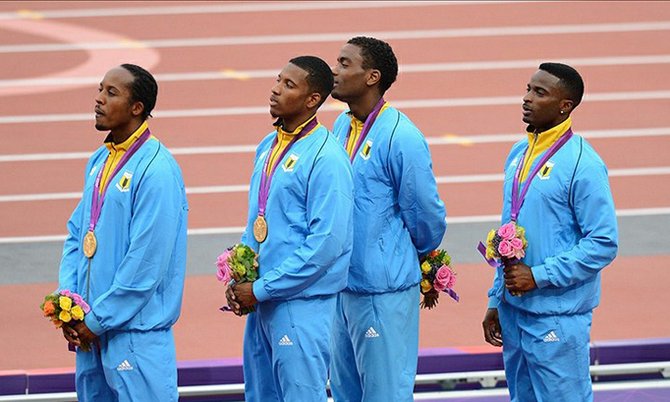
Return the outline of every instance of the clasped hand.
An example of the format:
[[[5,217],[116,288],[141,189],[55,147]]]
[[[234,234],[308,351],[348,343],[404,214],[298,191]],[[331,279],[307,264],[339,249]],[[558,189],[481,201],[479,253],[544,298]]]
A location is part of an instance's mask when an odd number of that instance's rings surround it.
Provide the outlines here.
[[[503,270],[505,286],[513,296],[520,296],[525,293],[536,288],[537,287],[530,267],[522,262],[518,262],[513,264],[506,264]]]
[[[226,297],[228,305],[235,315],[242,316],[242,308],[249,308],[254,306],[257,302],[257,300],[253,292],[253,284],[250,282],[244,282],[229,286],[226,291]]]

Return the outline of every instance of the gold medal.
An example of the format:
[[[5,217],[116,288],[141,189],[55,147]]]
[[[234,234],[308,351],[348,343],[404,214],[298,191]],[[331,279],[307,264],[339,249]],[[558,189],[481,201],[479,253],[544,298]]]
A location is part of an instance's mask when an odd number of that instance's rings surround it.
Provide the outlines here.
[[[267,237],[268,232],[268,228],[267,223],[263,216],[259,215],[254,222],[253,227],[254,238],[261,244]]]
[[[93,231],[88,231],[85,236],[83,242],[83,251],[84,255],[88,258],[92,258],[96,251],[97,247],[97,241]]]

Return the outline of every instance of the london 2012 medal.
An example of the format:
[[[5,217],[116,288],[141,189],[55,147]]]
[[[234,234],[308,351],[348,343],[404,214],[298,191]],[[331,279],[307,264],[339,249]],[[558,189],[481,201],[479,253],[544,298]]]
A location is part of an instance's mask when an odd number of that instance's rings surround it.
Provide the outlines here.
[[[268,228],[267,223],[265,219],[262,215],[259,215],[254,222],[253,227],[254,238],[261,244],[267,237],[268,232]]]
[[[83,242],[83,251],[84,255],[88,258],[92,258],[96,251],[97,247],[97,241],[93,231],[88,231],[85,236]]]

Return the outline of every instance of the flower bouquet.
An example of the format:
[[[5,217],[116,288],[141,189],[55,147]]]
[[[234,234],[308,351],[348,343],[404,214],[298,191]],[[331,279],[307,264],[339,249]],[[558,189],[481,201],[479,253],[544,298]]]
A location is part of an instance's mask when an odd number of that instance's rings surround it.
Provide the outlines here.
[[[525,237],[525,229],[512,221],[503,225],[497,230],[493,229],[487,234],[485,258],[488,260],[499,260],[503,263],[513,263],[519,260],[525,256],[525,250],[527,247],[527,241]]]
[[[45,296],[43,303],[40,306],[44,316],[48,318],[52,321],[56,328],[60,328],[64,325],[73,325],[78,322],[82,322],[86,314],[90,311],[90,307],[79,294],[66,290],[62,290]],[[90,351],[90,345],[82,343],[80,347],[85,351]]]
[[[229,248],[217,257],[216,265],[217,267],[217,279],[227,285],[232,286],[238,283],[248,282],[252,282],[258,279],[258,264],[257,255],[253,249],[246,245],[239,243]],[[254,307],[242,308],[242,314],[247,314],[256,310]],[[223,311],[230,311],[229,306],[225,306],[220,309]]]
[[[430,252],[421,265],[422,276],[421,287],[421,291],[423,298],[420,305],[423,308],[431,309],[437,305],[440,292],[445,292],[456,301],[459,302],[459,296],[453,289],[456,279],[456,275],[450,266],[451,262],[451,258],[445,250],[435,250]]]
[[[501,265],[514,264],[524,257],[528,243],[525,237],[525,229],[518,225],[513,220],[501,226],[498,230],[493,229],[487,234],[486,247],[480,242],[478,246],[478,251],[482,254],[489,265],[495,268]],[[514,296],[522,296],[521,292],[510,292]]]

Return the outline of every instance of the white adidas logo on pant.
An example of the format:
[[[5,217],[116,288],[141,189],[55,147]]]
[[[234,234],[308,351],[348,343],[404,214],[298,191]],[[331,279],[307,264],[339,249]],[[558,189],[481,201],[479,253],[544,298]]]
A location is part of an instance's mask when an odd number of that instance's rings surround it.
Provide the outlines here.
[[[366,331],[365,336],[367,338],[373,338],[378,337],[380,336],[378,332],[372,327],[371,327]]]
[[[284,335],[279,341],[279,345],[282,346],[289,346],[293,345],[293,343],[287,335]]]
[[[129,360],[125,360],[116,367],[117,371],[126,371],[133,370],[133,366],[127,361]]]
[[[543,342],[547,343],[552,342],[556,342],[560,341],[560,338],[556,335],[554,331],[550,331],[543,339]]]

